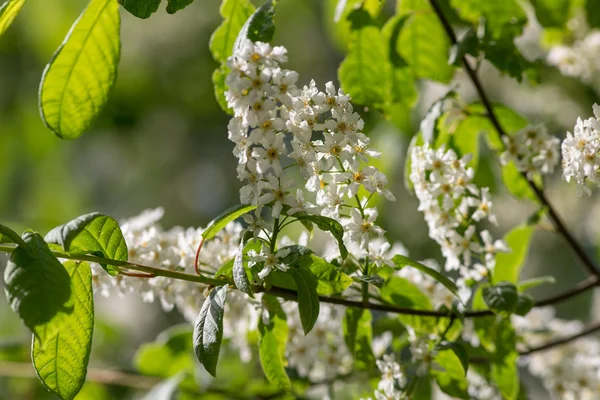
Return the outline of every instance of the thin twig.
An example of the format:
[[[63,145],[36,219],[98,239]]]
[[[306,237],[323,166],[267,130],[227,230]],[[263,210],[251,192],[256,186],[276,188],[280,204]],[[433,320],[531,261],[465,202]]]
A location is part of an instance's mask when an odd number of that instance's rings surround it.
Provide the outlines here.
[[[541,351],[547,350],[551,348],[566,344],[580,338],[595,332],[600,331],[600,322],[596,322],[580,332],[576,334],[561,338],[559,338],[542,345],[530,348],[524,351],[520,351],[520,355],[524,356]]]
[[[577,256],[583,264],[588,273],[593,276],[600,277],[600,271],[596,268],[595,264],[578,242],[572,235],[545,196],[543,190],[538,187],[532,180],[528,179],[525,173],[521,172],[522,177],[526,180],[540,202],[547,207],[549,215],[556,229],[564,238]],[[464,69],[472,82],[487,112],[487,116],[501,138],[508,135],[501,125],[494,111],[491,103],[476,72],[471,66],[465,55],[461,59]],[[436,0],[429,0],[434,11],[438,17],[452,44],[457,44],[457,39],[452,27]]]

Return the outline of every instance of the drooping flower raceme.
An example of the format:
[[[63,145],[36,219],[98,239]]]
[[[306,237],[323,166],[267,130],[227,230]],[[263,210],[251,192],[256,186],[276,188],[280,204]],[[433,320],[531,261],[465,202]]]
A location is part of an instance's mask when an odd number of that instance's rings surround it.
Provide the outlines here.
[[[593,111],[595,116],[584,120],[578,117],[573,133],[569,132],[561,145],[562,153],[563,178],[568,182],[574,180],[577,184],[578,194],[584,193],[591,194],[591,190],[588,184],[600,186],[600,106],[594,104]]]
[[[519,171],[526,173],[528,178],[532,179],[535,174],[552,174],[559,160],[559,148],[560,142],[558,138],[549,135],[545,126],[541,124],[534,126],[529,126],[517,132],[513,135],[503,137],[503,141],[505,145],[505,150],[502,154],[500,159],[503,164],[513,161]]]
[[[463,281],[480,281],[488,276],[495,266],[495,253],[510,251],[502,240],[493,240],[490,233],[485,230],[478,233],[476,223],[486,220],[496,225],[497,222],[488,188],[479,189],[473,182],[474,170],[468,166],[469,156],[458,158],[453,150],[444,148],[434,149],[427,144],[412,148],[410,179],[414,186],[415,193],[420,202],[419,210],[423,212],[429,228],[429,236],[439,244],[446,259],[445,270],[459,270]]]
[[[273,219],[292,217],[299,213],[320,214],[340,221],[345,228],[345,239],[349,242],[356,242],[366,249],[371,237],[381,236],[384,231],[375,224],[377,211],[368,207],[368,201],[360,200],[358,194],[361,188],[372,194],[377,193],[392,201],[394,197],[388,189],[386,176],[368,163],[370,157],[378,157],[379,153],[369,149],[369,138],[362,133],[364,122],[353,110],[349,97],[330,82],[325,85],[325,91],[320,91],[314,81],[301,88],[297,86],[298,73],[279,67],[287,58],[285,48],[246,40],[227,61],[231,71],[226,80],[227,87],[226,100],[235,113],[228,126],[229,139],[235,143],[234,154],[238,160],[238,178],[245,183],[240,190],[240,201],[245,204],[270,206]],[[268,253],[260,256],[271,261],[259,275],[264,279],[274,267],[281,269],[280,255]],[[304,181],[300,188],[295,187],[293,178],[299,175]],[[273,228],[262,226],[261,230],[272,232]],[[342,213],[342,207],[349,207],[348,213]],[[261,232],[254,230],[255,237]]]
[[[564,45],[553,47],[547,55],[547,61],[549,64],[557,67],[563,75],[580,79],[583,82],[588,84],[593,83],[600,69],[600,63],[597,58],[600,54],[600,32],[596,31],[592,31],[582,39],[577,41],[571,46],[564,46]]]

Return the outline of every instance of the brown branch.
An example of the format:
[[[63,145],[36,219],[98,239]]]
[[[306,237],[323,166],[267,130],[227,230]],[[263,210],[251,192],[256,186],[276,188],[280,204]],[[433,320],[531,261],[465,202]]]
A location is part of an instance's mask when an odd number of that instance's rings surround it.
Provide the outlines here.
[[[589,274],[600,278],[600,271],[596,268],[595,264],[578,242],[572,235],[545,196],[543,190],[539,188],[532,180],[528,179],[525,173],[521,172],[522,177],[526,180],[540,202],[547,207],[549,215],[556,229],[564,238],[582,263]],[[487,116],[501,138],[508,135],[501,125],[494,111],[491,103],[476,72],[471,66],[467,58],[463,56],[461,61],[466,72],[473,84],[487,112]],[[457,44],[457,39],[452,27],[436,0],[429,0],[432,7],[439,19],[452,44]]]
[[[558,346],[563,345],[585,336],[595,332],[600,331],[600,322],[596,322],[586,328],[580,332],[566,337],[556,339],[542,345],[530,348],[526,350],[519,352],[520,356],[524,356],[541,351],[547,350]]]

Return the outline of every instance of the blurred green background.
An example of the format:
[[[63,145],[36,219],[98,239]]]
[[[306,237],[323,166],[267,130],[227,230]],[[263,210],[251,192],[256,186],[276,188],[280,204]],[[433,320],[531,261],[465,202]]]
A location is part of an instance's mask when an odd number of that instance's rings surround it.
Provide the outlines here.
[[[214,99],[211,75],[216,66],[208,50],[208,38],[220,22],[217,0],[198,1],[174,15],[167,15],[163,8],[147,20],[139,20],[122,10],[122,55],[118,79],[107,106],[92,130],[76,141],[63,141],[52,134],[41,122],[37,106],[37,91],[43,68],[86,3],[82,0],[28,0],[21,14],[0,42],[0,221],[18,231],[30,227],[42,233],[81,214],[97,210],[120,219],[135,215],[145,208],[164,206],[166,214],[162,225],[202,226],[237,201],[239,185],[235,171],[236,163],[227,134],[228,117]],[[398,202],[380,202],[380,220],[391,241],[401,240],[414,258],[439,258],[439,248],[430,240],[421,214],[416,209],[417,201],[404,190],[402,174],[406,147],[428,105],[447,90],[440,85],[421,81],[419,104],[400,130],[373,113],[361,109],[367,122],[367,134],[373,138],[373,147],[384,152],[379,166],[387,173]],[[344,39],[333,23],[334,0],[284,0],[277,8],[275,44],[287,46],[290,60],[286,67],[299,71],[303,85],[314,79],[321,88],[328,80],[336,81],[336,70],[343,57]],[[518,84],[484,64],[480,73],[491,98],[503,102],[536,123],[543,122],[561,139],[574,124],[577,116],[589,117],[596,92],[550,68],[543,70],[541,85]],[[139,344],[153,340],[164,328],[183,321],[176,311],[165,315],[158,304],[145,304],[136,297],[97,299],[97,319],[91,367],[135,372],[131,361]],[[10,310],[0,297],[0,399],[38,399],[51,398],[28,369],[30,335]],[[538,289],[535,296],[545,296],[558,292],[585,276],[560,238],[548,231],[539,231],[533,241],[524,276],[555,275],[559,284]],[[599,211],[594,208],[594,198],[576,198],[574,188],[560,181],[559,173],[548,182],[548,196],[574,231],[594,255]],[[478,181],[495,189],[495,203],[501,225],[494,231],[498,237],[536,210],[533,206],[510,198],[501,187],[496,158],[483,151]],[[87,385],[77,399],[130,398],[141,392],[120,387]],[[559,316],[589,320],[594,304],[590,293],[560,305]],[[539,45],[540,27],[532,20],[519,44],[527,56],[534,58],[545,54]],[[453,83],[467,100],[476,100],[471,85],[459,70]],[[149,387],[154,382],[141,382],[140,387]],[[392,14],[392,3],[383,13]]]

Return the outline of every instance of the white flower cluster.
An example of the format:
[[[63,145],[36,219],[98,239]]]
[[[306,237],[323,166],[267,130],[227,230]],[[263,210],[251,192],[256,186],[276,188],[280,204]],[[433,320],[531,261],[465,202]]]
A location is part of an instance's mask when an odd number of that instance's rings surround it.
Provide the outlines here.
[[[411,168],[410,179],[420,203],[419,210],[423,212],[429,228],[429,236],[439,244],[446,259],[445,270],[460,270],[461,282],[484,280],[494,268],[496,253],[510,251],[502,240],[494,240],[488,230],[477,232],[476,223],[487,220],[496,225],[497,222],[488,188],[479,189],[473,182],[474,170],[467,166],[470,157],[466,156],[459,159],[453,150],[444,148],[434,149],[426,145],[413,147],[411,154]]]
[[[229,139],[235,143],[234,154],[238,159],[238,178],[246,183],[240,190],[241,203],[272,206],[272,218],[286,217],[301,211],[313,214],[319,214],[340,220],[344,225],[347,238],[367,246],[369,235],[381,235],[384,231],[376,225],[377,210],[366,208],[368,201],[359,203],[358,190],[363,188],[372,195],[377,193],[393,201],[394,197],[387,187],[387,177],[376,168],[366,164],[370,157],[378,157],[379,153],[369,149],[369,138],[362,133],[364,122],[350,104],[350,97],[334,87],[332,82],[327,83],[325,92],[319,91],[314,81],[301,89],[295,85],[299,77],[296,72],[280,68],[279,64],[286,61],[286,48],[246,40],[228,61],[231,71],[226,80],[227,87],[226,100],[235,113],[228,126]],[[295,166],[305,183],[302,188],[293,189],[293,181],[283,175],[290,166]],[[347,201],[355,201],[347,214],[340,212]],[[268,225],[262,224],[261,229],[269,230]]]
[[[559,149],[560,142],[558,138],[549,135],[546,128],[543,124],[533,126],[529,126],[517,132],[513,135],[503,137],[505,149],[500,158],[502,164],[506,164],[512,160],[519,171],[526,173],[531,180],[535,174],[552,174],[559,161],[560,152]]]
[[[589,84],[594,82],[600,71],[600,31],[592,31],[582,39],[577,41],[571,46],[557,46],[552,48],[547,56],[547,61],[550,65],[556,66],[563,75],[580,79],[583,82]]]
[[[288,302],[282,305],[288,317],[289,336],[286,351],[289,367],[295,368],[299,376],[309,378],[311,382],[317,383],[321,381],[333,379],[337,376],[351,372],[353,359],[346,346],[341,328],[344,316],[344,307],[336,306],[321,302],[319,316],[312,330],[308,335],[304,335],[296,304]]]
[[[590,400],[599,398],[600,388],[600,340],[596,337],[586,336],[565,344],[532,354],[522,361],[527,364],[531,374],[541,379],[545,387],[555,399],[566,400]],[[583,324],[578,321],[568,321],[556,318],[554,308],[548,307],[546,308],[535,308],[525,317],[513,316],[513,323],[518,333],[529,347],[541,345],[547,343],[551,340],[576,334],[583,329]]]
[[[600,186],[600,107],[595,103],[593,107],[594,116],[585,120],[578,118],[572,134],[568,132],[566,137],[561,144],[562,156],[563,177],[568,182],[574,180],[577,184],[578,196],[583,192],[589,195],[592,192],[587,183]]]

